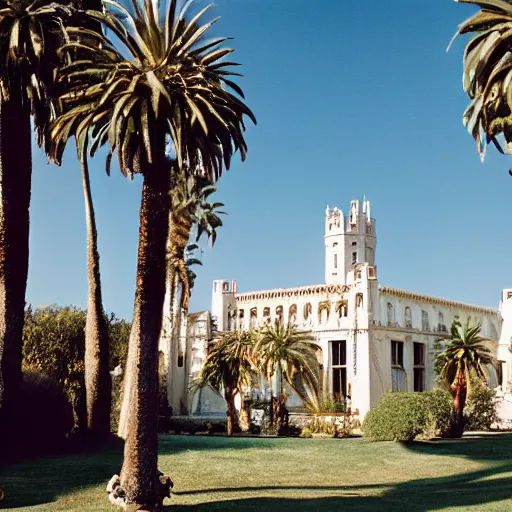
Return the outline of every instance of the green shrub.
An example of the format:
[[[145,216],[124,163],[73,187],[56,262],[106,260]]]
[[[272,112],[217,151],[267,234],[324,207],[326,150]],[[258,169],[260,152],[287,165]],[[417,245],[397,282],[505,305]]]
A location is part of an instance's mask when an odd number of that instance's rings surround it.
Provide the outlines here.
[[[307,423],[306,427],[314,434],[321,434],[330,436],[337,437],[338,433],[337,424],[333,421],[326,421],[324,417],[313,418],[313,419]]]
[[[475,382],[471,384],[470,392],[464,412],[466,419],[466,430],[490,430],[492,424],[498,421],[495,398],[496,394],[494,390],[488,388],[480,382]]]
[[[207,421],[191,418],[182,418],[170,417],[168,425],[169,425],[168,430],[176,433],[177,434],[183,433],[190,434],[195,434],[198,432],[206,432],[210,434],[219,433],[226,433],[226,419],[220,419],[212,418]]]
[[[442,434],[448,430],[451,422],[452,413],[451,396],[441,389],[432,391],[420,393],[386,393],[372,410],[367,413],[362,426],[363,434],[373,441],[397,441],[406,442],[411,441],[418,436],[430,436]]]
[[[110,429],[112,433],[117,434],[119,426],[119,422],[122,403],[122,378],[112,378],[112,393],[111,408],[110,425]]]
[[[7,423],[7,436],[8,442],[0,450],[8,455],[22,456],[47,454],[59,449],[74,426],[73,410],[61,385],[53,379],[35,371],[24,371],[19,394],[19,404],[23,404],[6,413]]]
[[[285,437],[299,437],[300,434],[302,430],[301,428],[295,425],[291,424],[282,427],[279,433],[280,436]]]
[[[311,430],[307,427],[304,427],[299,435],[300,438],[312,438],[312,434]]]
[[[434,388],[433,390],[423,393],[427,402],[427,407],[429,418],[425,429],[423,433],[424,436],[429,438],[437,436],[445,436],[450,430],[453,418],[453,400],[451,395],[448,390],[441,388]]]

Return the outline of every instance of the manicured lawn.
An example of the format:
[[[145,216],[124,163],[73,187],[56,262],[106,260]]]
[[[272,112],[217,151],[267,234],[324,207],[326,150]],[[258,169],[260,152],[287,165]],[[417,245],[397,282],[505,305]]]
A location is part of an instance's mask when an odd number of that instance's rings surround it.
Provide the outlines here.
[[[289,512],[318,511],[456,511],[512,511],[512,433],[408,445],[393,443],[370,443],[363,439],[266,439],[163,436],[161,440],[160,469],[172,475],[175,485],[175,495],[166,510],[176,512],[249,511]],[[106,452],[42,459],[9,466],[0,471],[0,485],[7,493],[1,508],[26,512],[47,511],[111,511],[116,509],[107,505],[105,487],[109,477],[120,469],[121,450],[114,449]]]

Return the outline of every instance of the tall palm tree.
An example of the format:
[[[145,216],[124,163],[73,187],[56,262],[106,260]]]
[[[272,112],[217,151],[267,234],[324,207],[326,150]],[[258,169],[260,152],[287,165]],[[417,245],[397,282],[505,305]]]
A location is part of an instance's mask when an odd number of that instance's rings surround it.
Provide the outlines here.
[[[199,388],[209,385],[219,392],[223,392],[227,405],[227,435],[231,436],[235,427],[238,423],[235,402],[236,396],[241,394],[244,387],[250,387],[256,368],[252,361],[254,341],[254,333],[250,331],[238,331],[225,335],[223,339],[215,344],[210,350],[202,368],[199,380],[195,387]]]
[[[190,269],[191,265],[202,264],[199,260],[191,257],[191,252],[197,248],[196,244],[189,245],[194,226],[197,227],[195,242],[198,242],[202,235],[206,233],[214,245],[217,235],[216,230],[223,225],[219,215],[225,213],[216,210],[224,205],[220,203],[209,203],[208,198],[216,189],[212,182],[201,175],[187,177],[185,173],[173,167],[171,177],[171,205],[167,243],[167,260],[166,293],[169,298],[169,308],[167,312],[169,323],[165,327],[172,342],[178,339],[182,315],[188,315],[188,307],[191,290],[191,280],[195,279],[196,274]],[[127,433],[128,417],[131,413],[130,383],[124,382],[125,391],[123,398],[118,433],[119,437],[126,438]]]
[[[469,317],[463,329],[460,319],[456,318],[452,323],[450,336],[448,340],[448,344],[444,351],[437,355],[435,370],[449,386],[453,396],[454,402],[455,420],[452,432],[454,436],[461,437],[464,427],[463,414],[472,373],[485,384],[487,372],[486,366],[492,363],[493,359],[489,348],[484,345],[489,340],[480,336],[481,324],[471,326]]]
[[[314,341],[311,333],[298,330],[294,324],[282,324],[277,318],[273,325],[265,325],[259,333],[259,337],[254,347],[255,358],[258,362],[258,366],[267,380],[271,383],[275,375],[279,380],[279,388],[278,405],[283,406],[284,385],[283,380],[294,390],[305,403],[318,396],[319,390],[319,365],[317,357],[317,353],[320,348]],[[283,425],[278,424],[278,432]],[[278,418],[282,418],[282,414],[278,414]]]
[[[463,3],[469,3],[478,6],[482,9],[460,25],[454,37],[468,33],[474,35],[465,47],[464,60],[463,86],[471,101],[463,116],[463,123],[476,141],[478,151],[483,161],[487,145],[492,142],[500,152],[504,152],[498,138],[503,136],[505,143],[505,153],[512,154],[512,57],[510,50],[512,43],[512,4],[506,0],[457,0]]]
[[[129,382],[132,412],[129,416],[121,475],[110,482],[110,499],[117,503],[119,499],[133,507],[158,508],[169,491],[170,480],[160,478],[157,468],[158,346],[164,304],[166,269],[166,242],[169,226],[171,171],[173,167],[187,169],[192,174],[199,169],[208,179],[216,179],[238,149],[243,160],[247,149],[244,137],[243,115],[255,118],[249,108],[229,90],[242,94],[240,88],[226,77],[234,73],[228,69],[234,64],[219,60],[233,51],[218,48],[225,38],[207,42],[202,38],[214,22],[200,26],[199,21],[208,6],[189,21],[185,18],[190,1],[179,11],[176,0],[171,0],[162,21],[158,0],[131,1],[129,10],[113,0],[104,2],[104,12],[87,11],[87,16],[98,21],[116,37],[116,46],[102,34],[80,28],[67,30],[70,41],[60,48],[72,61],[60,70],[59,82],[66,85],[67,91],[60,96],[63,114],[53,123],[52,132],[55,159],[59,160],[64,149],[66,132],[76,132],[79,139],[83,130],[92,130],[91,155],[102,144],[109,142],[108,173],[112,156],[116,151],[121,172],[130,177],[137,173],[143,176],[135,300],[125,384]],[[172,143],[174,159],[168,162],[166,148],[169,139]],[[80,51],[80,60],[74,59],[76,50]]]
[[[82,132],[82,140],[77,141],[82,177],[85,204],[87,247],[88,291],[88,301],[85,332],[85,383],[87,414],[87,427],[90,433],[102,437],[108,436],[110,432],[111,394],[111,380],[109,370],[109,342],[107,321],[103,306],[101,286],[100,264],[98,251],[96,222],[89,175],[87,153],[88,139],[87,132]]]
[[[23,327],[29,252],[29,213],[31,190],[32,159],[31,154],[31,116],[37,133],[37,142],[42,145],[50,110],[48,96],[58,59],[56,52],[63,35],[63,18],[69,14],[69,9],[50,0],[0,0],[0,105],[0,337],[0,407],[3,399],[4,407],[15,403],[16,392],[21,381],[21,344]]]

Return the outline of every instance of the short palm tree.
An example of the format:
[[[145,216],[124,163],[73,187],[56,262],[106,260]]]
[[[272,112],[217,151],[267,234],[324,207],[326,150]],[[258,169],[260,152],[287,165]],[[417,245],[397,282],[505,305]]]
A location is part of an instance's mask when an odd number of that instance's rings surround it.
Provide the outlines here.
[[[15,402],[15,396],[21,380],[21,345],[23,326],[29,254],[29,212],[31,192],[32,158],[31,116],[36,130],[38,144],[42,145],[50,111],[48,96],[58,61],[56,51],[63,36],[63,18],[69,14],[68,8],[48,0],[0,0],[0,110],[0,225],[0,340],[0,407],[5,392],[4,406]]]
[[[456,35],[470,34],[474,35],[467,44],[464,55],[463,86],[471,101],[463,116],[463,122],[476,141],[478,151],[483,161],[487,145],[492,142],[500,152],[504,152],[497,137],[504,136],[506,153],[512,154],[512,55],[509,51],[512,46],[512,4],[507,0],[457,0],[478,6],[482,9],[459,26]]]
[[[158,0],[131,1],[127,8],[112,0],[105,0],[103,12],[89,10],[83,15],[97,21],[117,37],[115,45],[103,34],[81,28],[67,27],[69,42],[60,48],[65,65],[60,71],[59,82],[66,89],[59,97],[64,113],[53,123],[51,132],[55,160],[60,160],[69,133],[76,133],[79,140],[83,131],[91,133],[91,155],[103,144],[111,146],[106,166],[109,173],[111,158],[116,152],[121,172],[130,177],[138,173],[143,176],[135,302],[124,388],[130,399],[122,474],[110,482],[110,500],[116,503],[122,502],[132,507],[158,508],[169,491],[170,480],[163,482],[157,471],[158,343],[162,324],[166,274],[166,242],[169,225],[171,176],[174,166],[216,180],[225,166],[229,167],[233,154],[238,150],[244,160],[247,148],[244,137],[244,115],[255,121],[252,111],[234,94],[242,95],[241,89],[227,78],[235,73],[229,70],[234,63],[220,60],[233,50],[218,48],[225,38],[205,42],[204,37],[213,22],[200,26],[199,22],[207,7],[189,21],[184,17],[191,2],[187,2],[181,11],[177,7],[177,0],[171,0],[162,19]],[[167,148],[170,140],[173,158],[169,162]]]
[[[471,326],[469,317],[463,329],[460,319],[456,318],[452,323],[450,337],[446,340],[448,344],[444,351],[437,356],[435,370],[450,388],[454,401],[455,422],[452,434],[458,436],[462,435],[464,425],[463,414],[472,374],[485,383],[487,372],[486,366],[493,362],[490,349],[484,344],[490,340],[480,336],[481,324]]]
[[[319,390],[319,365],[317,357],[317,353],[320,349],[309,332],[299,331],[295,325],[288,323],[284,325],[276,319],[273,325],[265,325],[261,330],[257,341],[254,347],[254,359],[258,362],[258,366],[265,377],[270,384],[275,375],[279,380],[279,392],[278,403],[282,402],[284,390],[283,379],[294,390],[305,403],[313,399],[317,401]],[[282,426],[278,424],[278,430]]]
[[[227,435],[231,436],[235,427],[238,423],[235,402],[236,396],[241,394],[244,387],[249,387],[256,370],[252,360],[254,342],[255,338],[253,333],[249,331],[235,331],[224,336],[222,340],[212,346],[203,365],[199,379],[195,385],[196,389],[209,385],[218,392],[223,392],[227,405]]]

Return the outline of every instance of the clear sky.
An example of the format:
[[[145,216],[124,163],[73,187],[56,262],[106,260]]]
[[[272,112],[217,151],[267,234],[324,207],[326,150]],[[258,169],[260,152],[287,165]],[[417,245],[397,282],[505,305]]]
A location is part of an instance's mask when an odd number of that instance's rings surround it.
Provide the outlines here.
[[[457,41],[448,55],[445,50],[458,24],[475,12],[475,7],[442,0],[218,0],[210,16],[222,15],[213,34],[234,36],[235,59],[244,64],[241,83],[259,124],[247,130],[248,160],[242,165],[238,158],[219,183],[218,200],[224,202],[228,213],[214,249],[205,248],[191,303],[191,311],[210,308],[212,279],[237,279],[240,291],[323,283],[324,273],[323,231],[325,204],[347,210],[351,199],[370,198],[377,225],[377,264],[380,284],[472,303],[497,306],[502,288],[512,286],[511,252],[512,180],[508,173],[512,160],[490,148],[484,164],[480,163],[474,142],[460,121],[468,100],[462,90],[462,57],[465,41]],[[43,154],[34,152],[30,269],[27,299],[28,303],[86,306],[85,218],[80,174],[71,142],[62,167],[48,166]],[[105,310],[131,319],[134,294],[141,180],[128,181],[114,165],[111,178],[104,174],[104,159],[96,157],[91,170],[98,225]]]

